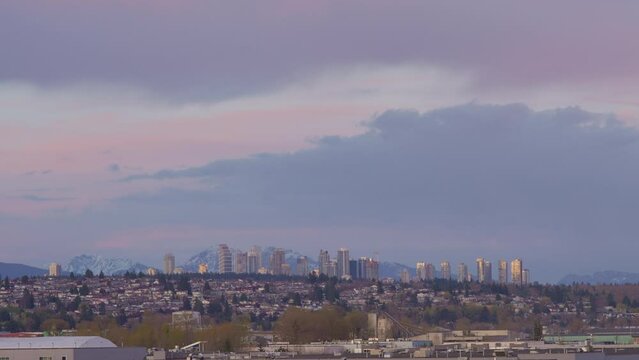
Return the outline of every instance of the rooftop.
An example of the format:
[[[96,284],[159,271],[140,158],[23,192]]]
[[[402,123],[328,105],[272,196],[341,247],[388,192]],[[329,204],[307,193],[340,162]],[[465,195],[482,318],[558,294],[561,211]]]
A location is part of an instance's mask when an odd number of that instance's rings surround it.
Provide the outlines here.
[[[31,337],[27,338],[19,337],[12,337],[0,338],[0,349],[21,349],[25,348],[34,349],[58,349],[81,348],[113,348],[117,346],[105,338],[94,336],[56,336],[54,337]]]

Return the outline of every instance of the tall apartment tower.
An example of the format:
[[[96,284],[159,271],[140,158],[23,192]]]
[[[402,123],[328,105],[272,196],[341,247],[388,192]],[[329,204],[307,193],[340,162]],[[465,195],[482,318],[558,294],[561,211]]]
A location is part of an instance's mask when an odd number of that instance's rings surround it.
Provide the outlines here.
[[[464,282],[468,281],[469,276],[467,264],[463,263],[458,264],[457,277],[458,282]]]
[[[249,253],[240,251],[235,254],[235,272],[239,274],[246,273],[248,272],[248,254]]]
[[[296,269],[296,275],[302,276],[306,276],[310,273],[308,258],[305,256],[301,256],[297,258]]]
[[[402,269],[400,276],[400,279],[401,283],[407,284],[410,283],[410,274],[408,270],[406,269]]]
[[[463,263],[459,263],[459,265],[457,265],[457,281],[461,282],[470,281],[469,278],[468,267],[467,265]]]
[[[175,257],[172,253],[168,253],[164,256],[163,261],[164,273],[167,274],[173,274],[175,271]]]
[[[375,259],[371,259],[369,258],[366,264],[366,269],[367,279],[374,280],[379,280],[379,261]]]
[[[529,269],[526,269],[522,270],[522,283],[523,285],[527,285],[531,283],[530,273]]]
[[[500,285],[505,285],[508,281],[508,262],[505,260],[501,259],[498,263],[498,280]]]
[[[446,280],[451,280],[451,269],[449,261],[445,260],[440,263],[441,278],[442,278]]]
[[[369,261],[369,258],[365,257],[360,257],[360,258],[357,263],[357,278],[362,279],[369,279],[367,271],[367,265]]]
[[[285,253],[284,249],[279,248],[275,249],[271,255],[271,259],[269,263],[270,271],[273,275],[284,275],[282,265],[286,264],[285,257]],[[290,275],[290,270],[289,273]]]
[[[512,283],[518,285],[522,285],[523,283],[523,263],[521,259],[517,258],[511,261],[511,269]]]
[[[349,276],[350,274],[349,260],[350,260],[349,254],[349,250],[345,248],[340,248],[337,253],[337,266],[336,273],[337,277],[341,279],[341,278]]]
[[[329,275],[330,260],[330,256],[328,251],[326,250],[320,250],[319,258],[318,259],[320,270],[320,274]]]
[[[435,267],[434,265],[430,263],[426,263],[425,266],[425,274],[426,280],[431,281],[435,279]]]
[[[54,262],[50,264],[49,269],[49,276],[52,277],[57,277],[61,276],[62,271],[61,269],[61,265],[57,263]]]
[[[350,260],[349,261],[349,268],[350,274],[352,279],[360,279],[360,276],[358,270],[358,261],[354,259]]]
[[[233,272],[232,259],[232,255],[230,250],[227,244],[218,244],[218,271],[220,274],[231,273]]]
[[[491,283],[493,282],[492,269],[492,264],[490,261],[486,260],[485,259],[484,266],[484,274],[485,282],[487,283]]]
[[[492,283],[492,266],[491,262],[480,257],[476,259],[477,273],[477,281],[481,283]]]
[[[255,246],[248,251],[247,260],[247,272],[251,274],[253,274],[257,273],[261,266],[261,250],[259,247]]]
[[[417,279],[422,280],[422,281],[426,279],[426,263],[424,262],[417,262],[416,265],[416,275]]]

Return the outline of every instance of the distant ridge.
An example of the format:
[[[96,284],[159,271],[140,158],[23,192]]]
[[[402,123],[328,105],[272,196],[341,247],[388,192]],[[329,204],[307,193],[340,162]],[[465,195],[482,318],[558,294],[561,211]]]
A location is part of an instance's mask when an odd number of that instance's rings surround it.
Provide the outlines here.
[[[24,276],[40,276],[45,275],[49,272],[47,270],[34,267],[22,264],[10,263],[4,263],[0,262],[0,275],[2,278],[7,277],[12,278],[16,278]]]
[[[639,283],[639,273],[635,273],[615,271],[603,271],[599,272],[596,272],[590,275],[582,275],[570,274],[565,276],[558,282],[559,284],[568,285],[575,283],[600,284],[631,284]]]
[[[135,262],[129,259],[104,257],[99,255],[81,255],[73,257],[64,267],[65,272],[73,272],[76,274],[84,274],[87,269],[91,270],[96,276],[102,271],[105,275],[121,275],[127,272],[145,272],[148,268],[148,266]]]

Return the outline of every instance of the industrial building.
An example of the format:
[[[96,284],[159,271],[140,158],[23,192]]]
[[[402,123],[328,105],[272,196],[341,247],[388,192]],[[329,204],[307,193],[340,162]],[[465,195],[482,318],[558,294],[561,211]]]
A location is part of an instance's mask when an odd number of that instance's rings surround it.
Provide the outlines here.
[[[137,347],[118,347],[109,340],[95,336],[57,336],[55,337],[4,337],[0,338],[0,359],[7,360],[31,360],[35,359],[44,360],[143,360],[146,356],[146,349]]]

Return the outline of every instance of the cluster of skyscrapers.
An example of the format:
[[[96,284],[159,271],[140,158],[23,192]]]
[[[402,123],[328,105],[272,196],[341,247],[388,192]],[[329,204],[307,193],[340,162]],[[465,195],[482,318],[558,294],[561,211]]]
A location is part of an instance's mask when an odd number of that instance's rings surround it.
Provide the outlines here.
[[[524,285],[530,283],[530,271],[523,268],[523,263],[521,259],[517,258],[510,262],[510,268],[508,261],[501,259],[498,263],[498,272],[497,283],[502,284],[512,283],[519,285]],[[457,269],[457,282],[463,282],[475,280],[481,283],[494,283],[492,268],[492,262],[481,257],[476,259],[476,274],[475,279],[465,263],[459,263]],[[438,275],[434,265],[426,262],[416,262],[416,274],[415,278],[418,280],[433,280],[436,278],[440,278],[448,280],[452,280],[451,266],[449,261],[445,260],[440,263],[440,270]],[[407,271],[401,274],[401,279],[404,283],[410,281],[410,277]]]
[[[313,268],[307,256],[300,256],[293,262],[287,262],[285,250],[280,248],[275,249],[265,256],[260,248],[256,246],[245,252],[231,249],[227,244],[219,244],[217,250],[217,272],[221,273],[289,275],[305,276],[311,273],[344,279],[379,279],[379,261],[368,257],[361,257],[357,259],[350,258],[348,249],[342,248],[337,251],[337,255],[333,260],[327,250],[320,250],[317,268]],[[175,268],[175,257],[171,253],[164,255],[164,273],[171,274],[184,272],[182,268]],[[211,270],[206,262],[198,265],[198,273],[207,273]]]
[[[328,250],[320,250],[318,261],[319,265],[318,274],[322,274],[331,277],[337,277],[341,279],[379,279],[379,261],[375,259],[367,257],[361,257],[358,259],[350,259],[349,250],[345,248],[340,248],[337,252],[336,259],[331,260]]]

